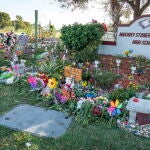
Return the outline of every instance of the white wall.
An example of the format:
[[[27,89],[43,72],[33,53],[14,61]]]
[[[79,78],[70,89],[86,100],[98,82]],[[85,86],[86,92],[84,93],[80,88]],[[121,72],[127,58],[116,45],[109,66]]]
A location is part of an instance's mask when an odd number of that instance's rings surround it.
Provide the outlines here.
[[[143,55],[148,58],[150,59],[150,15],[146,15],[148,16],[142,16],[138,19],[134,21],[130,24],[128,25],[122,25],[118,26],[118,27],[117,37],[116,46],[106,45],[100,45],[99,48],[99,54],[109,54],[113,55],[122,54],[124,53],[124,51],[132,49],[133,51],[132,55]],[[135,44],[134,40],[138,40],[139,43],[137,45],[137,43]],[[136,37],[140,35],[141,37]],[[143,35],[146,37],[142,37]],[[139,34],[140,33],[142,34]]]

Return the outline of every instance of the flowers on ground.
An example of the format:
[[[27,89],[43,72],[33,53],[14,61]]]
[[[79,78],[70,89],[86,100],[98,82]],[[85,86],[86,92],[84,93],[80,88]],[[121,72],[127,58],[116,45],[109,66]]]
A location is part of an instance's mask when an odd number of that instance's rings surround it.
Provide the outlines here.
[[[32,88],[36,88],[37,87],[37,83],[36,79],[32,76],[29,76],[27,80],[31,87]]]
[[[52,78],[48,80],[48,84],[47,84],[50,89],[55,89],[57,87],[58,83],[58,80],[57,82],[55,78]]]
[[[129,54],[130,54],[134,51],[132,50],[126,50],[124,53],[124,55],[129,56]]]
[[[48,81],[48,75],[47,75],[43,73],[39,74],[41,73],[38,74],[39,78],[40,78],[44,81],[45,87],[47,85]]]
[[[44,82],[41,78],[30,76],[29,76],[27,80],[33,90],[34,89],[38,88],[43,89],[45,86]]]
[[[83,87],[87,86],[87,81],[82,81],[81,84]]]
[[[63,103],[67,102],[67,98],[62,94],[57,92],[58,93],[55,93],[56,98],[58,102]]]

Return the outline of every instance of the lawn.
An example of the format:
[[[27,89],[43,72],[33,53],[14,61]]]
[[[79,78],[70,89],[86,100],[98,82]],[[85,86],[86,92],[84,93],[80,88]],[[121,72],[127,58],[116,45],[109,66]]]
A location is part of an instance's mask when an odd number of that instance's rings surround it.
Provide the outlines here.
[[[73,121],[70,127],[66,133],[62,136],[56,139],[52,138],[45,138],[34,136],[28,133],[17,131],[12,130],[6,127],[0,126],[0,150],[28,150],[26,149],[35,150],[93,150],[91,149],[98,150],[127,150],[125,149],[132,150],[149,150],[150,146],[150,142],[149,139],[143,138],[133,135],[133,134],[118,128],[114,126],[110,126],[107,121],[102,119],[97,122],[83,127],[78,122]],[[29,87],[24,84],[26,82],[23,79],[14,84],[8,85],[0,84],[0,115],[1,115],[10,110],[14,107],[20,104],[27,104],[40,106],[45,108],[50,109],[50,105],[48,101],[43,101],[37,92],[30,92]],[[0,66],[9,64],[8,62],[4,61],[2,57],[0,59]],[[32,144],[29,148],[24,144],[28,142]],[[30,58],[29,64],[33,62],[32,58]]]

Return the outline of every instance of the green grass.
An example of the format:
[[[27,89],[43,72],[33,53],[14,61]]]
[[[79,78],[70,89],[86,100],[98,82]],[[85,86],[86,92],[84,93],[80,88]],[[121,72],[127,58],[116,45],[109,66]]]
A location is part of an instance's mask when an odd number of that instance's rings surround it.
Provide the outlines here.
[[[30,142],[32,144],[29,150],[145,150],[149,150],[150,146],[150,142],[149,139],[138,137],[128,132],[123,130],[116,127],[110,126],[108,124],[105,120],[101,120],[97,123],[94,123],[88,126],[84,127],[77,123],[73,121],[67,132],[62,136],[56,139],[52,138],[45,138],[34,136],[31,134],[24,132],[12,130],[6,127],[0,126],[0,150],[28,150],[28,149],[25,145],[26,142]],[[36,105],[47,108],[50,108],[50,104],[47,102],[42,102],[41,98],[37,92],[29,92],[29,87],[25,84],[26,80],[19,80],[16,84],[8,85],[0,84],[0,115],[1,115],[10,110],[17,105],[25,103],[25,104]],[[5,62],[1,57],[1,61],[4,66]],[[34,61],[31,60],[30,63]]]

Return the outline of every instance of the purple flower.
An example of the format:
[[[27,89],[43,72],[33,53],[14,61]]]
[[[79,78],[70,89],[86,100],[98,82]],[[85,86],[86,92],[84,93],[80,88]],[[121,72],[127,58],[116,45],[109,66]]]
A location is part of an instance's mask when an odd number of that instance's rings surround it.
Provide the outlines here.
[[[98,108],[101,109],[104,107],[100,104],[99,106],[98,104]]]
[[[56,99],[59,101],[57,102],[63,103],[67,102],[67,98],[62,94],[57,92],[56,94],[55,92]]]
[[[63,95],[61,95],[60,100],[61,103],[63,103],[67,102],[67,100],[65,96]]]
[[[71,89],[71,84],[65,84],[65,86],[69,89]]]
[[[33,87],[33,89],[37,87],[37,84],[31,83],[30,85],[32,89]]]

